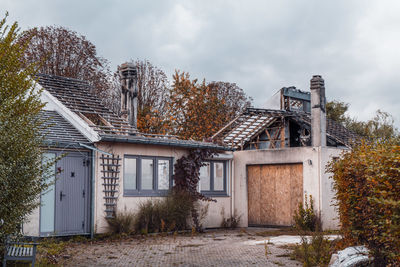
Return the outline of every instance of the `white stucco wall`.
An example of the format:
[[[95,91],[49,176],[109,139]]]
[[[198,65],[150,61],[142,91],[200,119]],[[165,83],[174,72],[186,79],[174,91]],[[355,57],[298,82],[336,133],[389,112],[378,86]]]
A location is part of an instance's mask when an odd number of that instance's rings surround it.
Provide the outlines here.
[[[333,179],[331,178],[332,174],[326,171],[326,167],[329,161],[334,157],[338,157],[342,153],[344,149],[336,148],[326,147],[321,149],[321,193],[321,215],[324,229],[338,229],[339,225],[339,221],[338,214],[334,205],[335,203],[334,197],[336,192],[333,189]]]
[[[263,150],[241,151],[234,152],[234,160],[228,163],[227,177],[228,181],[227,185],[228,197],[214,197],[218,202],[203,202],[202,205],[208,205],[208,212],[203,224],[207,228],[220,227],[223,210],[226,218],[234,214],[241,217],[240,225],[244,227],[248,226],[247,176],[247,165],[262,164],[303,163],[303,192],[314,196],[316,209],[321,212],[324,229],[336,229],[338,225],[337,213],[332,205],[334,194],[330,174],[325,172],[325,166],[332,157],[336,157],[341,153],[342,149],[326,147],[328,148],[298,147],[273,150]],[[101,150],[120,155],[122,159],[125,154],[134,155],[160,156],[173,157],[175,161],[187,153],[185,149],[165,146],[106,143],[101,143],[96,146]],[[107,225],[105,219],[102,179],[101,178],[100,153],[96,152],[94,206],[94,213],[95,233],[102,233],[107,231]],[[141,197],[123,196],[123,172],[121,171],[118,203],[118,210],[136,211],[140,203],[158,197]],[[24,234],[34,236],[39,236],[39,207],[31,213],[24,225]],[[121,160],[121,170],[123,169],[123,160]]]
[[[154,156],[173,157],[174,161],[173,164],[181,157],[187,153],[187,149],[167,146],[147,145],[120,143],[107,143],[103,142],[96,145],[101,150],[118,155],[122,158],[120,170],[119,193],[117,207],[120,212],[125,210],[135,212],[138,208],[140,203],[142,203],[150,199],[158,199],[161,197],[147,197],[125,196],[123,194],[123,173],[124,155],[133,155]],[[103,195],[104,197],[102,181],[101,162],[100,158],[101,154],[97,151],[96,156],[96,172],[95,201],[94,228],[96,233],[103,233],[107,231],[107,223],[105,219],[105,209]],[[229,216],[231,211],[231,196],[226,197],[214,197],[218,202],[210,202],[202,203],[202,205],[209,204],[207,216],[202,224],[206,227],[219,227],[222,220],[221,211],[224,207],[226,217]],[[230,186],[229,175],[227,176],[228,182],[227,188],[229,193]]]
[[[183,148],[177,148],[166,146],[147,145],[107,143],[100,143],[96,146],[101,150],[118,155],[122,158],[120,170],[119,192],[117,206],[119,211],[136,211],[140,204],[150,199],[158,199],[161,197],[145,197],[123,196],[123,155],[130,155],[156,156],[173,157],[174,162],[188,152]],[[220,227],[222,220],[222,210],[224,210],[225,218],[231,216],[232,212],[231,184],[232,170],[231,165],[232,161],[230,156],[221,155],[218,159],[225,159],[228,161],[227,168],[227,188],[228,196],[218,197],[212,197],[218,202],[200,202],[203,206],[208,205],[208,212],[202,223],[204,227],[209,228]],[[98,152],[95,152],[96,162],[94,171],[95,175],[94,202],[94,231],[97,233],[103,233],[107,231],[107,224],[105,220],[105,213],[103,186],[102,175],[101,171],[102,167],[100,166],[101,160],[98,158],[102,155]],[[39,236],[40,222],[40,208],[38,207],[29,215],[23,226],[24,234],[31,236]]]
[[[326,229],[337,229],[336,211],[330,205],[332,198],[334,194],[332,190],[329,174],[325,174],[325,166],[331,154],[336,155],[340,153],[342,149],[331,148],[311,147],[299,147],[295,148],[289,148],[269,150],[234,151],[234,190],[232,193],[234,196],[234,209],[238,214],[242,215],[241,226],[248,227],[248,209],[247,186],[247,165],[264,164],[303,163],[303,194],[312,195],[314,199],[314,206],[316,210],[322,214],[323,227]]]

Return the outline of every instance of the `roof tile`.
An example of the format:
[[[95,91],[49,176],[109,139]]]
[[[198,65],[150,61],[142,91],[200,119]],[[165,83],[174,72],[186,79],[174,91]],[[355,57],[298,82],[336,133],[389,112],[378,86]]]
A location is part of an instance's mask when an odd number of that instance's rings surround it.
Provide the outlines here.
[[[44,128],[43,132],[45,136],[46,142],[53,144],[61,143],[64,144],[68,144],[89,143],[88,139],[83,135],[76,129],[66,120],[59,114],[55,111],[44,110],[39,113],[44,122]]]

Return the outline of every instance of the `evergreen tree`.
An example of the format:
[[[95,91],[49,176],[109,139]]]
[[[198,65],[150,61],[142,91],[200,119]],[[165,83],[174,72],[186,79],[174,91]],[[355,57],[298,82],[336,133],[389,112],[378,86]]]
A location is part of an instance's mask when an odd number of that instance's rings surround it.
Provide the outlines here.
[[[0,246],[4,243],[4,239],[7,235],[18,233],[19,227],[27,217],[39,204],[40,193],[47,188],[45,170],[55,162],[42,165],[42,150],[41,146],[43,139],[41,132],[44,123],[40,118],[40,112],[43,106],[40,100],[40,91],[35,90],[35,81],[31,79],[35,73],[35,65],[24,63],[23,56],[27,43],[18,43],[19,32],[18,23],[8,25],[6,20],[8,13],[0,22],[0,193]]]

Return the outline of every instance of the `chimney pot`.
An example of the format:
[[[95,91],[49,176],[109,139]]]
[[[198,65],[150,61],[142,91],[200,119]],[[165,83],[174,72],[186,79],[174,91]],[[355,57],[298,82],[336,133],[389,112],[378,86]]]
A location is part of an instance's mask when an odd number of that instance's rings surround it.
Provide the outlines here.
[[[127,62],[122,64],[118,68],[121,84],[121,112],[123,116],[128,116],[129,123],[133,128],[137,129],[137,97],[138,93],[137,82],[137,69],[135,63]]]

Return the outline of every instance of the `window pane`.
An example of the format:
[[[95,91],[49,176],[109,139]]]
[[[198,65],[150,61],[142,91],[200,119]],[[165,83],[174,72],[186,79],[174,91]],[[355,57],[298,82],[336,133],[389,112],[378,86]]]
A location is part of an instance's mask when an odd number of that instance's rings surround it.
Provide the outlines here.
[[[44,233],[47,232],[54,232],[54,222],[55,200],[55,184],[54,186],[55,176],[55,165],[53,164],[45,171],[44,176],[47,177],[46,183],[53,183],[53,184],[48,187],[46,191],[42,192],[41,196],[40,219],[40,232]],[[54,153],[44,153],[42,159],[42,164],[43,166],[48,163],[55,160],[56,154]]]
[[[125,158],[124,163],[124,189],[136,190],[137,188],[137,183],[136,185],[137,177],[136,169],[137,159],[135,158]]]
[[[168,160],[158,160],[158,189],[161,190],[168,190],[169,188],[169,180],[170,161]]]
[[[210,163],[206,163],[206,165],[201,167],[200,170],[200,187],[201,191],[209,191],[210,189]]]
[[[221,162],[215,162],[214,165],[214,190],[216,191],[220,191],[224,190],[224,164]]]
[[[153,188],[153,159],[142,159],[142,172],[141,183],[142,181],[141,189],[144,190],[152,190]]]

